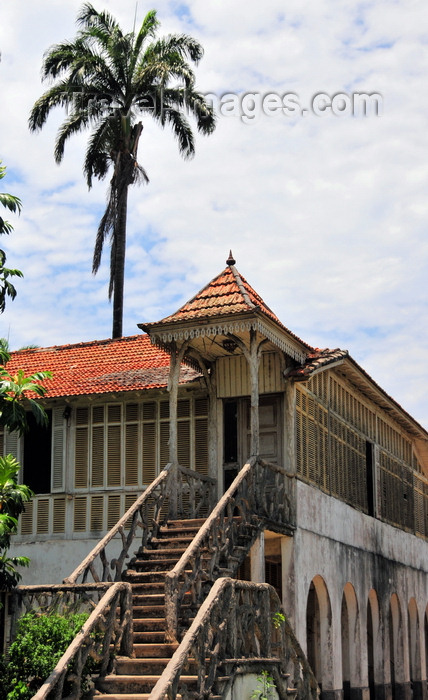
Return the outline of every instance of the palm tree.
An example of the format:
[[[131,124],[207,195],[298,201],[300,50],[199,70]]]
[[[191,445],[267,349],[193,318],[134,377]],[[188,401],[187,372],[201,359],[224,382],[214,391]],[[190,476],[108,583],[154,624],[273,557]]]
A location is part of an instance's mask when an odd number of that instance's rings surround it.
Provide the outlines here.
[[[94,178],[103,179],[111,166],[112,172],[107,207],[99,225],[95,243],[92,272],[96,273],[99,268],[104,241],[109,235],[111,245],[109,299],[113,296],[113,338],[122,336],[123,295],[126,237],[127,199],[129,184],[149,181],[146,172],[137,161],[138,146],[143,128],[142,117],[150,116],[161,126],[169,125],[178,142],[179,151],[184,158],[191,158],[195,153],[194,137],[187,115],[195,117],[197,130],[203,134],[211,134],[215,127],[215,118],[212,108],[195,88],[195,77],[190,63],[197,64],[203,55],[202,46],[189,35],[170,35],[160,38],[156,37],[159,24],[154,9],[147,13],[138,32],[123,33],[116,20],[107,11],[99,12],[89,3],[85,3],[77,19],[80,28],[74,40],[55,45],[45,54],[42,73],[44,79],[53,79],[53,84],[34,105],[29,120],[30,130],[42,129],[52,108],[59,106],[67,108],[67,117],[59,129],[54,150],[55,159],[58,163],[63,159],[65,143],[70,136],[88,127],[92,129],[84,162],[84,171],[89,189]]]

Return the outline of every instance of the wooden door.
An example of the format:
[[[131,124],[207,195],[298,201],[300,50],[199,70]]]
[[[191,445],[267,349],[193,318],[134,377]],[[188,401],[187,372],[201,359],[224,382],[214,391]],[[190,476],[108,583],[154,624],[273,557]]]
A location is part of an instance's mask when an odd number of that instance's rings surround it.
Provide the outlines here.
[[[277,464],[281,464],[282,458],[281,405],[282,395],[270,395],[268,396],[261,396],[259,400],[259,433],[260,445],[259,456],[267,461]],[[245,452],[244,459],[248,458],[250,451],[251,438],[250,429],[250,402],[246,399],[244,414],[244,426],[243,445],[245,445]]]

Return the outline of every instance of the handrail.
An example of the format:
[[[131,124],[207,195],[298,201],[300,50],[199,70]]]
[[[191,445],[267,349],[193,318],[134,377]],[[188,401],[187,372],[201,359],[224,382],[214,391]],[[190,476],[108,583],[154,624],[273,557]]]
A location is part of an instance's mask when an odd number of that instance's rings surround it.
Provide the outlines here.
[[[279,663],[283,672],[293,666],[292,680],[297,691],[298,700],[316,700],[319,692],[317,682],[290,624],[285,616],[280,630],[273,629],[272,614],[282,611],[281,603],[275,590],[268,584],[239,581],[227,577],[216,580],[195,618],[150,694],[149,700],[175,699],[182,670],[191,657],[198,666],[198,696],[209,696],[215,681],[218,667],[222,664],[229,664],[231,673],[242,672],[258,658],[265,658],[266,664]],[[252,656],[238,657],[241,650],[239,631],[246,641],[251,637],[258,652]],[[257,615],[245,619],[245,609],[251,607],[251,597],[254,593],[266,604],[258,606]],[[237,592],[247,593],[250,597],[244,600],[241,607],[236,596]],[[285,683],[281,674],[275,672],[275,679],[279,687]],[[282,687],[281,697],[285,697],[287,688]],[[210,635],[206,633],[210,626]]]
[[[87,570],[98,555],[102,552],[117,533],[123,530],[128,520],[136,514],[156,489],[167,477],[172,467],[172,463],[168,463],[153,482],[149,485],[128,510],[111,529],[97,544],[87,556],[73,572],[70,576],[64,579],[64,583],[71,583],[76,582],[77,578]]]
[[[130,584],[125,582],[116,582],[110,586],[83,626],[58,662],[48,678],[34,696],[32,700],[45,700],[48,696],[52,700],[62,697],[62,692],[70,664],[75,661],[71,679],[72,691],[68,696],[69,700],[81,697],[81,678],[85,663],[92,649],[96,648],[101,650],[101,665],[98,672],[101,676],[107,671],[111,656],[111,646],[113,642],[114,651],[128,656],[132,656],[132,588]],[[90,635],[97,630],[105,618],[106,620],[103,640]],[[120,617],[119,632],[115,639],[116,616],[116,607],[120,603]]]
[[[174,577],[177,572],[185,568],[188,562],[200,546],[203,540],[211,529],[212,524],[232,499],[237,489],[246,478],[252,467],[258,462],[264,467],[271,469],[289,478],[294,478],[296,475],[288,473],[282,468],[277,465],[266,462],[253,456],[249,458],[248,462],[244,465],[231,485],[223,495],[194,538],[191,543],[172,570],[166,574],[170,577]]]
[[[291,526],[291,501],[286,485],[286,479],[295,478],[279,466],[263,462],[253,455],[239,472],[232,484],[221,498],[173,569],[165,575],[165,604],[167,631],[167,638],[172,641],[178,639],[178,618],[180,606],[186,592],[191,590],[193,603],[200,604],[203,598],[201,591],[202,582],[222,576],[220,561],[225,553],[228,559],[237,562],[242,555],[242,548],[237,541],[245,534],[248,543],[252,535],[254,541],[258,529],[262,528],[261,518],[275,519],[282,525]],[[266,473],[274,477],[274,491],[267,497],[267,491],[261,487],[262,480],[267,480]],[[204,546],[210,550],[210,561],[205,564],[209,572],[203,568],[202,551]],[[238,511],[240,518],[233,517]]]
[[[196,517],[210,511],[214,494],[215,479],[177,464],[169,463],[139,497],[108,533],[104,536],[64,582],[69,583],[76,582],[81,575],[84,582],[90,574],[95,581],[105,581],[120,580],[124,563],[138,528],[143,530],[140,545],[144,548],[152,537],[156,537],[160,526],[170,517],[184,516],[187,508],[187,517]],[[110,559],[106,550],[109,545],[115,546],[119,538],[120,534],[122,547],[119,556]],[[130,521],[129,532],[125,533],[126,527]],[[115,569],[114,579],[109,569]],[[188,497],[186,501],[183,497],[186,493]]]
[[[249,471],[256,461],[256,457],[251,457],[250,459],[239,472],[229,489],[225,492],[192,541],[172,570],[166,574],[169,578],[175,578],[180,571],[185,569],[188,562],[201,545],[202,542],[211,529],[213,523],[221,512],[225,509],[225,507],[231,500],[237,488],[245,479]]]
[[[217,483],[217,479],[190,469],[179,464],[178,465],[178,470],[184,474],[190,476],[214,485]]]

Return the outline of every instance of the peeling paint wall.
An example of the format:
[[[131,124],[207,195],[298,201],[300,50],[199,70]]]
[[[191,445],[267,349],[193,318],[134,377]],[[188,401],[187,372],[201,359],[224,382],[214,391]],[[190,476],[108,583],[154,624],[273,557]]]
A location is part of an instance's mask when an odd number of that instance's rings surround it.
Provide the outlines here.
[[[288,563],[288,571],[294,570],[295,583],[293,591],[289,590],[286,605],[293,605],[295,631],[303,649],[307,649],[306,609],[311,583],[325,586],[330,606],[331,625],[328,643],[330,647],[322,650],[332,659],[331,669],[324,669],[323,690],[341,689],[343,680],[342,657],[342,602],[345,586],[350,583],[355,594],[356,617],[353,635],[349,642],[351,651],[357,658],[354,675],[360,689],[368,688],[367,607],[371,591],[375,590],[379,604],[380,628],[375,655],[382,654],[382,662],[377,673],[377,682],[387,686],[391,680],[391,669],[394,665],[395,681],[403,686],[403,697],[407,697],[404,686],[410,685],[409,653],[408,606],[412,599],[419,621],[418,644],[421,656],[421,668],[425,669],[425,642],[423,638],[424,617],[428,599],[428,542],[366,515],[306,484],[297,482],[297,526],[292,545],[293,558],[292,567]],[[399,628],[394,632],[390,609],[392,595],[397,597]],[[399,657],[391,667],[390,650],[390,634],[395,636]]]

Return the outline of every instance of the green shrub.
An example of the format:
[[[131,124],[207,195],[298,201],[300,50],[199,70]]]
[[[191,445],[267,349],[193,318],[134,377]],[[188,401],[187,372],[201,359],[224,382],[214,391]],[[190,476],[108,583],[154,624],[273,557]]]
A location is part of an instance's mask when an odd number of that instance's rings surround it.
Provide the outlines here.
[[[17,635],[9,650],[8,662],[0,665],[0,700],[30,700],[53,670],[56,664],[85,622],[88,617],[87,613],[70,614],[66,617],[58,614],[43,615],[39,616],[33,613],[27,613],[19,620]]]

